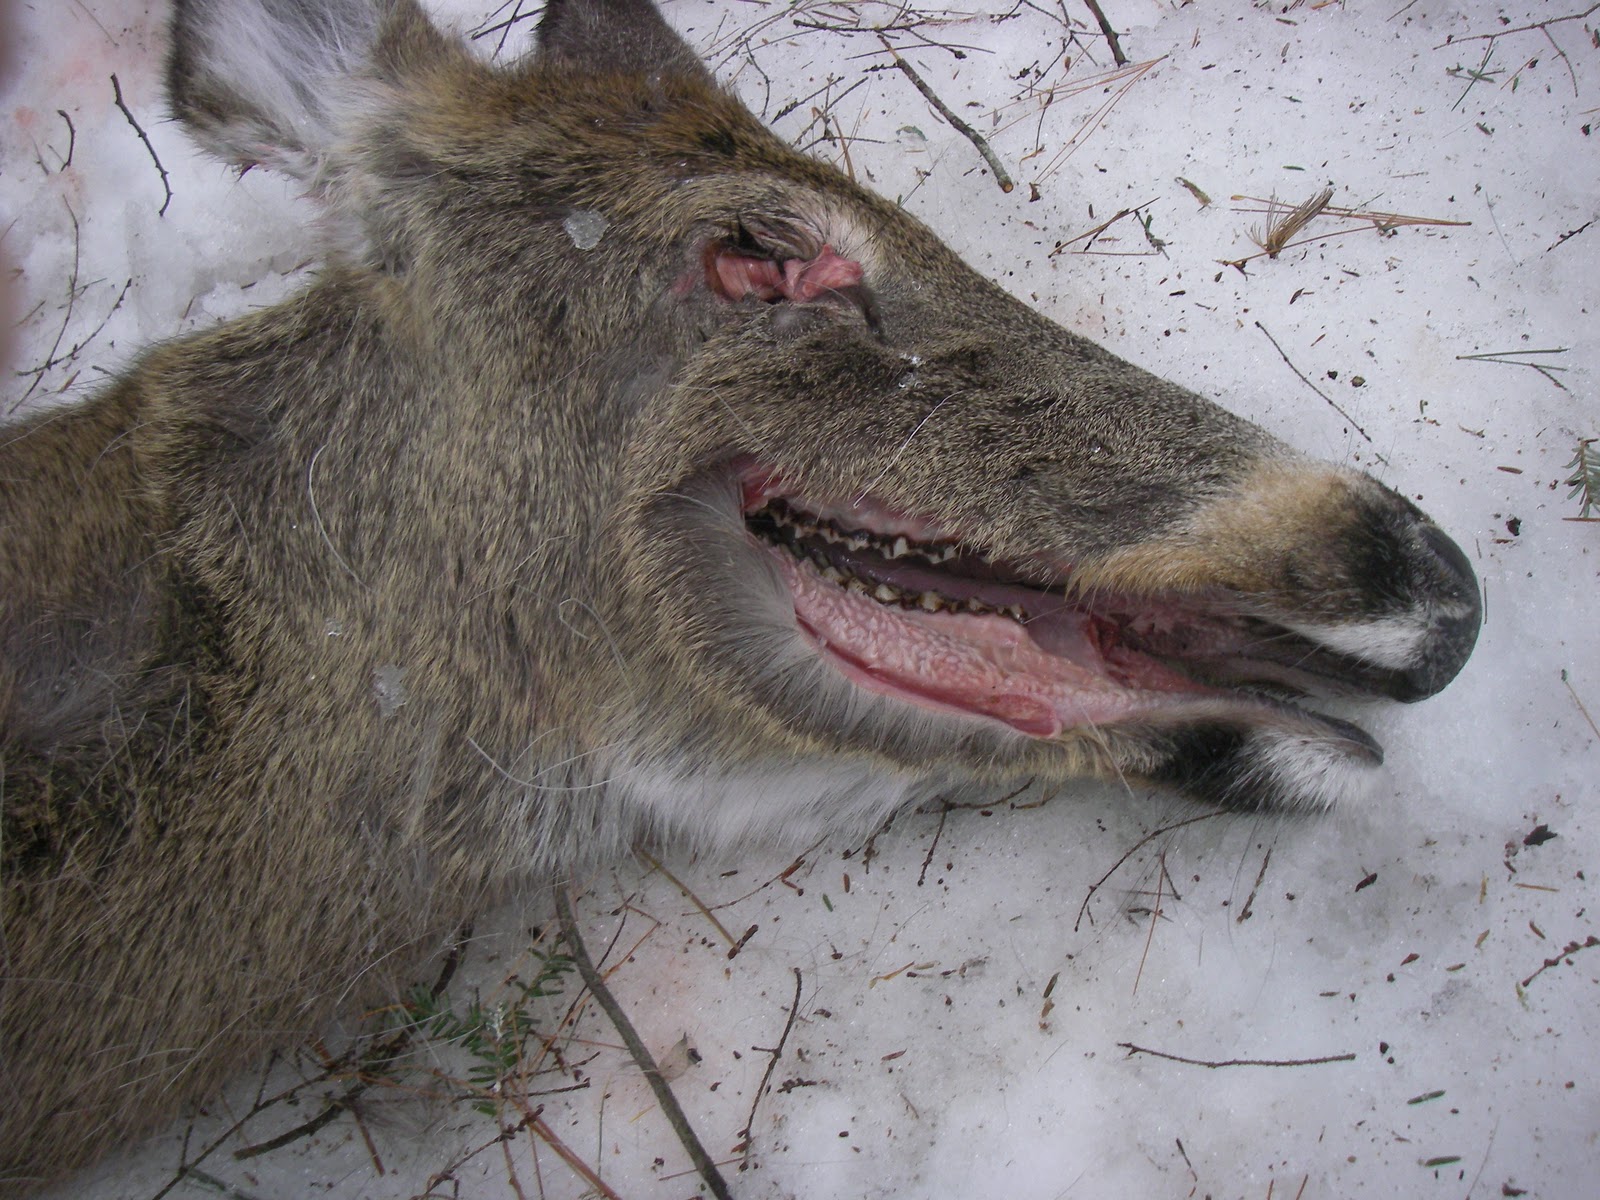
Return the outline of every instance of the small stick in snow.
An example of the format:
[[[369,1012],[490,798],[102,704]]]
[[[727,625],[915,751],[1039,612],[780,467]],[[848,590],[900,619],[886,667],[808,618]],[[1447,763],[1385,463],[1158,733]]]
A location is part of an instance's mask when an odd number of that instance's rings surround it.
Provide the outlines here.
[[[1243,906],[1235,919],[1236,924],[1242,923],[1253,915],[1252,909],[1270,862],[1272,851],[1269,847],[1265,853],[1257,876],[1250,892]]]
[[[57,109],[57,115],[61,117],[66,124],[69,132],[69,146],[58,170],[63,170],[71,166],[75,149],[76,131],[70,115],[64,109]]]
[[[1558,238],[1544,253],[1548,253],[1573,237],[1583,233],[1600,221],[1600,217],[1596,217],[1573,229],[1562,234]]]
[[[1164,852],[1160,855],[1161,869],[1157,877],[1157,886],[1154,903],[1150,913],[1150,921],[1145,944],[1142,952],[1131,994],[1136,995],[1152,942],[1157,923],[1163,915],[1161,904],[1164,894],[1163,890],[1166,878]]]
[[[1570,390],[1556,378],[1556,373],[1567,371],[1567,367],[1525,360],[1526,356],[1563,354],[1568,352],[1568,347],[1490,352],[1456,356],[1456,361],[1480,361],[1496,363],[1502,365],[1518,365],[1528,367],[1537,372],[1560,390],[1566,391]]]
[[[125,103],[116,73],[112,73],[110,79],[113,85],[115,103],[144,144],[152,159],[160,176],[165,192],[165,197],[157,216],[163,218],[173,196],[168,174],[147,135]]]
[[[594,1192],[605,1200],[621,1200],[619,1194],[602,1180],[595,1170],[564,1142],[541,1117],[542,1109],[527,1113],[526,1128],[551,1148]]]
[[[1185,819],[1157,829],[1142,838],[1120,856],[1116,862],[1089,888],[1077,915],[1073,928],[1077,932],[1095,893],[1136,852],[1155,838],[1192,824],[1224,815],[1224,810],[1218,810]]]
[[[802,976],[799,968],[791,968],[795,979],[795,992],[784,1028],[776,1047],[769,1049],[758,1047],[752,1048],[771,1054],[760,1084],[756,1090],[746,1125],[740,1132],[741,1142],[734,1150],[743,1155],[739,1170],[747,1170],[753,1141],[752,1129],[757,1109],[761,1099],[766,1092],[777,1063],[781,1056],[796,1019],[802,991]]]
[[[1559,965],[1573,955],[1583,950],[1600,946],[1600,937],[1591,934],[1581,943],[1575,940],[1571,941],[1555,956],[1545,959],[1540,967],[1520,982],[1519,989],[1525,989],[1540,975],[1545,971]]]
[[[1596,736],[1600,739],[1600,727],[1595,721],[1571,684],[1567,671],[1563,669],[1561,673],[1561,678],[1574,702]]]
[[[819,848],[827,838],[825,834],[796,857],[783,871],[742,895],[730,900],[709,906],[708,912],[729,908],[780,882],[793,887],[788,878],[804,867],[806,857]]]
[[[1238,1066],[1283,1067],[1294,1067],[1353,1061],[1357,1058],[1355,1052],[1304,1059],[1282,1060],[1248,1059],[1202,1060],[1185,1057],[1120,1041],[1118,1047],[1127,1050],[1130,1057],[1135,1054],[1145,1054],[1171,1061],[1213,1069]]]
[[[644,1075],[661,1109],[700,1175],[716,1200],[732,1200],[727,1184],[696,1134],[653,1058],[591,960],[578,929],[570,900],[562,885],[552,888],[561,932],[585,985],[622,1037],[625,1045]]]
[[[1074,253],[1085,254],[1089,253],[1096,239],[1114,224],[1130,215],[1141,214],[1143,209],[1154,203],[1154,199],[1139,205],[1122,209],[1109,219],[1084,232],[1058,244],[1046,257],[1054,257],[1062,253],[1076,242],[1084,241],[1084,247]]]
[[[1360,434],[1369,444],[1374,440],[1339,404],[1313,384],[1294,364],[1262,323],[1256,320],[1255,325],[1264,334],[1296,376],[1316,393]]]
[[[1583,20],[1600,9],[1600,3],[1594,3],[1583,11],[1486,34],[1465,36],[1460,38],[1450,38],[1433,49],[1441,49],[1464,41],[1483,40],[1493,41],[1499,38],[1537,29],[1547,31],[1549,25],[1570,21]]]
[[[697,895],[656,858],[641,847],[636,847],[636,853],[647,862],[652,869],[659,873],[677,888],[713,926],[717,932],[731,948],[739,943]]]
[[[1097,0],[1085,0],[1086,4],[1096,19],[1110,47],[1115,63],[1119,66],[1124,66],[1128,64],[1129,60],[1121,48],[1118,37],[1101,8]]]
[[[921,866],[916,886],[920,887],[924,885],[927,872],[931,864],[939,841],[945,827],[949,807],[940,809],[939,816],[939,821]]]
[[[880,37],[880,41],[892,57],[894,66],[904,74],[924,97],[949,124],[971,142],[989,165],[1002,192],[1009,193],[1014,189],[1015,184],[985,139],[947,106],[913,68],[893,48],[887,40]]]

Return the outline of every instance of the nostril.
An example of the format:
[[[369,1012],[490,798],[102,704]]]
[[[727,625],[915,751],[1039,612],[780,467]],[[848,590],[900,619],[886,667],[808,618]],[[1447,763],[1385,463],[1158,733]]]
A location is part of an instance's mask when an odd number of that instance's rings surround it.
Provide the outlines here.
[[[1412,668],[1397,675],[1391,693],[1397,700],[1410,701],[1434,695],[1457,675],[1469,657],[1479,633],[1482,612],[1478,581],[1468,558],[1454,541],[1432,524],[1423,523],[1418,530],[1419,539],[1435,557],[1441,569],[1441,587],[1434,601],[1436,615],[1423,660]]]

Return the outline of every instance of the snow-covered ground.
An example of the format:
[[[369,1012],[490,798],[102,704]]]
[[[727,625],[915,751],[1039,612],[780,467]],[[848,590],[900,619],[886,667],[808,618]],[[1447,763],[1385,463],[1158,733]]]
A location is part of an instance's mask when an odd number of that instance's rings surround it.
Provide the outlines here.
[[[1208,817],[1162,796],[1093,786],[974,811],[904,813],[867,846],[831,842],[700,862],[666,849],[662,865],[715,914],[715,923],[650,863],[625,862],[581,882],[584,932],[649,1047],[682,1068],[674,1089],[740,1197],[1592,1197],[1600,1185],[1600,947],[1582,948],[1597,931],[1600,830],[1600,525],[1582,523],[1563,483],[1578,438],[1600,436],[1600,14],[1558,22],[1586,2],[1403,0],[1263,4],[1101,0],[1129,58],[1149,68],[1111,79],[1108,43],[1081,0],[916,10],[887,5],[675,0],[667,14],[778,131],[907,205],[977,265],[1060,321],[1252,418],[1305,450],[1364,467],[1415,499],[1465,547],[1483,581],[1488,617],[1475,659],[1440,698],[1361,714],[1389,751],[1386,774],[1367,808],[1311,819]],[[14,268],[18,328],[0,410],[86,396],[144,344],[269,302],[304,282],[317,254],[313,211],[285,184],[254,171],[241,180],[196,154],[161,113],[162,4],[131,0],[21,2],[0,147],[0,251]],[[175,1184],[177,1167],[313,1065],[312,1053],[58,1193],[82,1198],[220,1193],[236,1197],[582,1196],[589,1187],[551,1149],[557,1138],[621,1197],[692,1197],[700,1186],[608,1022],[591,1007],[562,1025],[581,989],[569,976],[561,996],[531,1009],[560,1044],[500,1107],[506,1127],[542,1105],[542,1126],[496,1142],[496,1124],[424,1074],[374,1079],[352,1110],[264,1155],[236,1157],[313,1118],[346,1078],[264,1107]],[[1362,222],[1320,217],[1303,244],[1235,269],[1267,219],[1236,194],[1299,204],[1328,185],[1334,206],[1455,222],[1333,235]],[[502,1004],[548,909],[534,902],[480,926],[449,996]],[[974,149],[892,68],[879,36],[850,27],[876,25],[950,107],[983,134],[1019,186],[1004,195]],[[463,31],[510,18],[485,0],[432,6]],[[149,152],[114,100],[111,76],[171,179],[170,204]],[[445,1075],[471,1064],[428,1046]],[[528,44],[526,20],[508,31],[506,54]]]

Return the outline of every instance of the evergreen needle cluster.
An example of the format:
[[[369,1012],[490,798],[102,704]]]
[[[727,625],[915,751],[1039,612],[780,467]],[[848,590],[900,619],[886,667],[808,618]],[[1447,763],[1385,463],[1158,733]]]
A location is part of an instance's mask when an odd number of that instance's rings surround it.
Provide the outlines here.
[[[1600,449],[1596,445],[1600,438],[1585,438],[1577,443],[1574,458],[1567,466],[1573,471],[1566,481],[1570,489],[1569,499],[1581,497],[1580,517],[1587,519],[1591,516],[1591,510],[1600,507]]]

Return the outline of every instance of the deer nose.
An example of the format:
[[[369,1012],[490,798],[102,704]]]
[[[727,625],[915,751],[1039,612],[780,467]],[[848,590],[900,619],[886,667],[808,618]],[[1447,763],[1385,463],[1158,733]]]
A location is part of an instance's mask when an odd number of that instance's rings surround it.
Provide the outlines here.
[[[1460,672],[1475,644],[1483,617],[1478,579],[1466,555],[1454,541],[1433,524],[1423,521],[1418,524],[1419,557],[1418,573],[1429,578],[1435,615],[1432,628],[1420,647],[1420,660],[1412,667],[1395,673],[1390,694],[1397,700],[1409,702],[1432,696],[1445,686]]]

